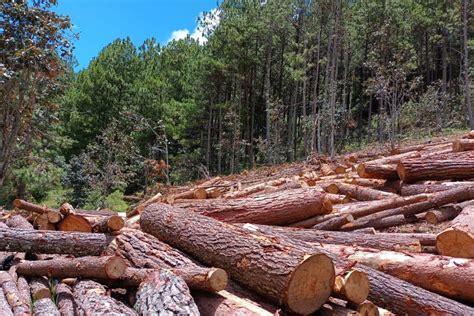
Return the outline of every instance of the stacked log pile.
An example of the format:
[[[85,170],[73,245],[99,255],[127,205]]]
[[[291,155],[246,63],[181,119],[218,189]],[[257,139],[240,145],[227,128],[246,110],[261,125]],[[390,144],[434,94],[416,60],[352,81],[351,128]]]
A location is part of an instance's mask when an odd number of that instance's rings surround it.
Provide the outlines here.
[[[381,153],[352,154],[332,159],[315,155],[303,163],[264,168],[239,175],[223,176],[159,192],[137,203],[126,216],[110,211],[78,211],[66,203],[56,210],[21,200],[14,200],[15,210],[0,214],[0,310],[2,315],[172,315],[290,315],[295,314],[348,315],[391,315],[395,314],[474,315],[474,147],[469,136],[457,140],[445,140],[397,148]]]

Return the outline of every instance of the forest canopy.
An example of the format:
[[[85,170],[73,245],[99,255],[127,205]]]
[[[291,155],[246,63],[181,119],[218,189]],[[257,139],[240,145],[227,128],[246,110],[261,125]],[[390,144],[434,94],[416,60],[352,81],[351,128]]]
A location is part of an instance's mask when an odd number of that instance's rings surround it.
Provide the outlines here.
[[[200,42],[190,37],[161,44],[151,37],[137,47],[129,38],[117,39],[102,49],[84,70],[74,72],[73,44],[78,40],[69,19],[54,12],[55,0],[6,0],[1,3],[0,33],[0,205],[9,204],[15,196],[55,205],[67,199],[75,206],[89,208],[103,207],[126,208],[123,195],[147,192],[158,184],[179,183],[218,174],[236,173],[261,165],[297,161],[315,153],[333,155],[343,151],[367,146],[374,142],[394,144],[404,138],[437,133],[450,129],[474,128],[472,105],[474,66],[474,4],[467,0],[448,1],[384,0],[351,1],[335,0],[223,0],[218,8],[200,17],[201,29],[206,40]]]

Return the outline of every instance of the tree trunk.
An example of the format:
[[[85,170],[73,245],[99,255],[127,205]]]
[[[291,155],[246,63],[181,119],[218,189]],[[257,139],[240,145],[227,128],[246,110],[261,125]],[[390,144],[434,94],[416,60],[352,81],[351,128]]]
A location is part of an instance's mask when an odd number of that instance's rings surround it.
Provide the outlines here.
[[[5,295],[2,287],[0,285],[0,311],[1,311],[3,316],[12,316],[14,315],[12,310],[9,304]]]
[[[332,262],[323,254],[302,252],[284,243],[275,243],[263,235],[250,233],[243,229],[197,214],[188,212],[163,204],[154,204],[146,209],[142,215],[140,224],[143,231],[150,233],[173,246],[192,255],[207,264],[213,264],[226,270],[236,280],[258,293],[279,304],[285,305],[292,311],[304,314],[314,312],[326,301],[331,292],[335,276]]]
[[[51,292],[48,279],[42,276],[38,277],[33,277],[31,278],[29,283],[31,294],[33,301],[45,298],[51,298]]]
[[[135,311],[124,304],[106,295],[106,288],[96,282],[88,280],[80,280],[75,284],[73,294],[79,308],[87,315],[109,315],[113,314],[120,315],[138,315]]]
[[[458,139],[453,142],[453,147],[452,145],[453,152],[457,152],[468,151],[474,150],[474,139]]]
[[[118,231],[124,227],[124,218],[118,215],[111,215],[113,216],[104,217],[96,222],[92,225],[92,231],[96,233],[108,233]]]
[[[80,314],[78,307],[73,296],[72,289],[67,285],[63,283],[58,283],[55,290],[57,295],[57,303],[58,309],[61,315],[62,316],[74,316]]]
[[[126,231],[117,237],[112,247],[108,251],[128,260],[134,267],[141,269],[167,269],[171,270],[185,280],[190,288],[199,290],[210,291],[218,291],[224,288],[227,284],[227,275],[224,270],[217,268],[210,268],[204,267],[178,250],[171,247],[152,236],[137,230],[135,231]],[[135,279],[132,274],[128,279]],[[127,277],[126,273],[123,277]]]
[[[92,226],[91,224],[84,216],[76,214],[70,214],[66,216],[58,223],[58,230],[63,231],[73,232],[74,231],[79,232],[88,233],[92,232]]]
[[[436,242],[436,247],[439,253],[443,255],[461,258],[474,258],[474,206],[471,205],[464,208],[452,222],[450,227],[438,234]]]
[[[39,206],[29,202],[20,199],[16,199],[13,203],[15,207],[21,209],[38,214],[47,214],[48,220],[53,224],[57,223],[62,219],[62,215],[58,211],[50,209],[46,207]]]
[[[43,298],[35,301],[33,305],[33,315],[38,316],[59,316],[61,315],[57,307],[51,298]]]
[[[136,297],[136,302],[134,306],[135,310],[141,315],[157,315],[162,313],[166,314],[187,315],[200,315],[197,307],[192,297],[186,284],[182,279],[170,272],[165,270],[159,270],[147,275],[139,287]]]
[[[363,178],[370,178],[379,179],[394,180],[398,179],[397,168],[396,164],[386,164],[364,163],[360,163],[357,168],[358,175]]]
[[[231,223],[244,222],[274,225],[283,225],[308,218],[318,214],[325,214],[331,211],[332,207],[330,200],[324,194],[314,189],[297,189],[261,195],[257,198],[246,198],[227,200],[213,200],[181,202],[176,204],[177,207],[198,213],[223,221]]]
[[[45,276],[59,278],[88,278],[111,279],[116,279],[123,275],[127,266],[127,264],[125,260],[117,256],[104,256],[102,257],[61,258],[57,258],[49,260],[26,261],[22,262],[17,265],[17,273],[28,276]]]
[[[70,254],[76,256],[99,255],[103,252],[114,238],[113,236],[107,236],[103,234],[93,234],[70,232],[42,231],[36,231],[4,229],[0,228],[0,251],[7,251],[5,250],[20,252],[60,254]]]
[[[474,178],[474,159],[448,159],[444,160],[430,159],[408,159],[400,162],[397,167],[397,171],[400,179],[407,183],[423,180],[465,180]]]
[[[408,196],[420,194],[425,193],[432,193],[444,191],[457,187],[464,186],[474,186],[474,182],[464,181],[459,182],[449,182],[429,184],[407,184],[403,183],[400,194],[403,196]]]
[[[471,99],[470,78],[469,74],[470,70],[469,65],[469,59],[468,52],[469,54],[468,33],[468,27],[469,23],[468,20],[469,4],[469,0],[462,0],[462,14],[463,36],[463,65],[462,69],[464,85],[464,102],[467,110],[469,121],[470,130],[474,129],[474,118],[472,108]]]
[[[358,230],[369,227],[380,230],[381,229],[398,226],[404,225],[417,222],[421,219],[421,217],[415,216],[408,216],[406,217],[402,215],[395,215],[379,219],[372,223],[359,224],[358,222],[347,223],[339,229],[349,231]],[[356,225],[360,225],[355,228],[353,227]]]
[[[30,287],[27,280],[23,277],[21,276],[17,276],[17,281],[16,279],[17,286],[22,302],[23,302],[28,306],[32,306],[31,294]]]
[[[6,225],[10,228],[15,229],[20,229],[33,230],[34,228],[33,226],[27,219],[20,215],[15,215],[11,217],[6,221]]]
[[[31,315],[30,306],[22,298],[14,281],[8,272],[0,271],[0,285],[7,300],[12,310],[15,315]]]
[[[342,194],[354,199],[361,201],[365,201],[380,200],[384,199],[397,197],[397,195],[392,193],[377,190],[361,186],[354,185],[342,183],[333,183],[324,188],[327,192],[335,194]]]

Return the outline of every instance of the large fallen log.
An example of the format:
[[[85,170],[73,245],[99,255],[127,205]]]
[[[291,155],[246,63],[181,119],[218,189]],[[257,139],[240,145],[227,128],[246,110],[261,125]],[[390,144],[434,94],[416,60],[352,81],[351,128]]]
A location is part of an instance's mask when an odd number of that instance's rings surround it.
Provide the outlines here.
[[[397,197],[397,195],[392,193],[377,190],[361,186],[348,184],[344,183],[333,183],[329,185],[324,189],[329,193],[346,195],[351,198],[361,201],[365,201],[380,200],[384,199]]]
[[[474,313],[474,308],[462,304],[453,300],[413,285],[407,282],[374,269],[368,266],[345,259],[340,257],[319,244],[309,243],[303,241],[285,237],[279,234],[266,235],[277,240],[284,240],[293,246],[307,252],[316,251],[321,251],[336,261],[344,263],[352,268],[366,273],[369,279],[370,285],[369,300],[378,306],[385,308],[396,314],[418,315],[422,314],[439,315],[449,314],[460,315],[465,315]],[[260,232],[259,228],[254,225],[247,225],[246,229],[253,232]]]
[[[397,168],[397,164],[387,164],[365,163],[360,163],[357,168],[358,175],[363,178],[383,179],[390,180],[394,180],[398,179]]]
[[[438,183],[416,184],[403,184],[401,188],[401,196],[408,196],[420,194],[425,193],[432,193],[444,191],[457,187],[462,186],[474,186],[474,182],[466,181],[461,181],[457,182],[446,182]]]
[[[205,263],[215,265],[227,271],[233,278],[247,287],[278,304],[287,306],[292,311],[303,314],[308,314],[318,309],[327,299],[331,292],[335,277],[334,266],[330,259],[326,256],[313,251],[309,253],[300,250],[284,242],[277,242],[259,233],[250,233],[244,229],[218,221],[214,219],[164,204],[153,204],[145,209],[142,215],[140,223],[142,230],[189,254]]]
[[[474,302],[474,262],[471,260],[446,257],[429,254],[423,254],[405,253],[389,251],[381,251],[372,249],[351,247],[336,245],[324,245],[324,247],[337,255],[355,262],[361,263],[426,289],[454,299],[459,300]]]
[[[397,171],[400,179],[407,183],[423,180],[466,180],[474,178],[474,159],[472,158],[465,159],[461,158],[457,159],[438,159],[433,158],[429,159],[412,159],[402,160],[397,166]]]
[[[474,187],[460,187],[445,191],[435,193],[425,201],[420,202],[389,210],[378,212],[374,214],[366,216],[345,226],[349,229],[354,229],[377,226],[379,223],[378,221],[389,217],[401,215],[407,217],[416,215],[425,212],[430,209],[440,207],[450,203],[462,202],[462,201],[474,199]]]
[[[464,202],[447,205],[430,211],[426,212],[425,219],[428,223],[433,224],[438,224],[438,223],[454,219],[464,208],[470,205],[474,205],[474,200],[469,200]]]
[[[275,232],[285,236],[309,242],[325,243],[333,244],[350,245],[387,250],[399,250],[415,252],[422,252],[421,244],[419,239],[408,234],[359,234],[347,232],[327,231],[321,231],[310,229],[293,229],[286,227],[278,227],[259,225],[255,225],[262,231],[269,233]],[[433,243],[437,236],[433,234],[425,234],[431,236],[424,239],[432,238]]]
[[[9,304],[5,295],[2,287],[0,285],[0,311],[2,311],[2,315],[7,316],[12,316],[14,315],[12,310]]]
[[[171,247],[152,236],[137,230],[127,230],[118,236],[107,251],[109,253],[113,253],[129,261],[132,266],[141,269],[169,269],[184,279],[190,288],[198,290],[211,291],[219,291],[225,288],[227,284],[227,274],[223,269],[205,267],[190,258],[185,254],[178,250]],[[121,279],[126,284],[131,284],[138,285],[136,281],[142,278],[143,274],[128,268]]]
[[[136,297],[136,302],[134,306],[135,310],[141,315],[156,315],[160,314],[181,315],[200,315],[197,307],[192,297],[186,284],[182,279],[170,272],[165,270],[159,270],[153,272],[145,277],[143,281],[140,285]]]
[[[320,214],[328,214],[332,209],[332,204],[325,194],[313,189],[296,189],[261,195],[256,198],[251,198],[211,200],[193,200],[185,201],[175,204],[175,206],[223,221],[231,223],[244,222],[274,225],[283,225],[308,218]]]
[[[53,277],[61,279],[66,278],[87,278],[110,279],[116,279],[123,275],[126,269],[127,265],[125,260],[118,256],[105,256],[101,257],[91,257],[69,258],[57,258],[49,260],[25,261],[16,265],[16,270],[18,274],[29,276],[42,276]]]
[[[7,251],[56,254],[69,254],[77,256],[100,255],[115,237],[102,234],[93,234],[70,232],[46,231],[24,230],[16,230],[0,228],[0,251]]]
[[[127,306],[121,302],[114,299],[106,295],[106,289],[101,285],[99,283],[88,280],[80,280],[74,285],[73,294],[79,308],[87,315],[138,315],[137,312]]]
[[[453,152],[458,152],[474,150],[474,139],[458,139],[453,142],[452,147]]]
[[[450,227],[438,234],[436,242],[436,248],[440,254],[448,256],[464,258],[474,258],[474,206],[471,205],[464,208],[452,222]]]
[[[4,271],[0,271],[0,285],[6,298],[8,303],[9,303],[10,307],[15,315],[31,315],[30,307],[22,298],[19,292],[16,284],[8,272]]]
[[[36,316],[59,316],[61,315],[57,307],[51,298],[43,298],[35,301],[33,305],[33,314]]]
[[[57,304],[59,312],[63,316],[74,316],[80,314],[78,307],[73,296],[72,289],[67,285],[63,283],[58,283],[55,289],[57,297]]]

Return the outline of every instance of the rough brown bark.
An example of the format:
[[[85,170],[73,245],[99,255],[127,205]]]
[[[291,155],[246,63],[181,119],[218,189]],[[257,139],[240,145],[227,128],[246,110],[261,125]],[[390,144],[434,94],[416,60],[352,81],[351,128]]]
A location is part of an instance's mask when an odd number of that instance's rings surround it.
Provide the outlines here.
[[[6,225],[11,228],[18,229],[30,229],[30,230],[34,229],[33,225],[29,222],[28,221],[27,219],[20,215],[16,215],[11,217],[6,221]]]
[[[393,216],[385,217],[372,222],[368,222],[356,221],[346,224],[340,228],[341,230],[348,231],[358,230],[364,228],[371,227],[375,229],[381,229],[398,226],[414,223],[421,219],[423,216],[420,217],[416,216],[409,216],[405,217],[404,215],[395,215]]]
[[[192,297],[186,284],[182,279],[170,272],[165,270],[159,270],[153,272],[145,277],[143,281],[140,285],[136,297],[136,302],[134,306],[135,310],[141,315],[163,314],[188,315],[200,315],[197,307]]]
[[[183,199],[206,199],[207,197],[207,193],[205,189],[203,188],[195,188],[178,194],[172,195],[172,200]]]
[[[34,300],[38,300],[44,298],[51,298],[51,293],[49,285],[49,282],[47,278],[41,276],[39,277],[34,277],[30,278],[29,286],[30,286],[31,295],[33,299]]]
[[[436,193],[429,197],[428,200],[412,204],[405,206],[379,212],[364,217],[349,224],[352,229],[355,229],[365,227],[374,227],[379,224],[377,221],[388,217],[402,215],[408,217],[425,212],[430,209],[440,207],[450,203],[460,202],[468,200],[474,199],[474,187],[461,187]]]
[[[241,190],[236,191],[227,193],[222,197],[230,199],[239,198],[245,197],[258,192],[265,190],[268,186],[275,187],[276,187],[285,183],[289,181],[289,179],[287,178],[281,178],[273,180],[272,180],[254,185],[252,185]]]
[[[403,184],[401,188],[401,196],[408,196],[425,193],[432,193],[444,191],[457,187],[464,186],[474,186],[474,182],[462,181],[458,182],[449,182],[430,184]]]
[[[22,301],[23,302],[28,306],[32,306],[31,294],[30,287],[27,280],[23,277],[22,276],[18,276],[16,281],[18,290]]]
[[[472,139],[458,139],[454,141],[452,145],[453,152],[458,152],[474,150],[474,140]]]
[[[76,214],[71,214],[71,213],[66,216],[59,222],[57,226],[59,231],[68,231],[72,232],[74,231],[88,233],[92,232],[92,226],[90,223],[84,216]]]
[[[156,194],[144,202],[136,206],[133,210],[128,213],[127,214],[127,218],[129,218],[133,216],[141,213],[147,206],[160,201],[162,197],[162,193],[158,193]]]
[[[399,178],[397,172],[397,164],[378,164],[368,162],[370,163],[362,163],[358,165],[357,170],[359,176],[363,178],[385,179],[388,180],[395,180]]]
[[[7,300],[12,310],[15,315],[31,315],[30,307],[22,298],[14,281],[8,272],[0,271],[0,285]]]
[[[334,266],[327,256],[321,255],[316,252],[306,253],[282,242],[276,242],[259,233],[250,233],[244,229],[203,216],[163,204],[153,204],[145,209],[142,215],[140,223],[143,230],[154,235],[158,238],[208,264],[212,264],[224,269],[236,280],[258,293],[279,304],[285,305],[292,311],[304,314],[317,310],[329,297],[335,277]]]
[[[73,232],[39,231],[31,230],[20,230],[4,229],[0,228],[0,251],[12,251],[38,253],[63,254],[69,254],[77,256],[100,255],[106,249],[109,244],[115,237],[102,234],[92,234]]]
[[[199,290],[210,291],[218,291],[223,289],[227,284],[227,275],[224,270],[217,268],[208,268],[203,266],[190,258],[185,254],[160,241],[152,236],[137,230],[128,230],[119,235],[108,250],[109,253],[114,253],[129,261],[132,266],[141,269],[169,269],[184,279],[190,288]],[[125,274],[124,278],[131,280],[137,277]],[[127,272],[134,272],[130,270]]]
[[[103,217],[93,224],[92,229],[93,232],[100,233],[108,233],[118,231],[124,227],[124,220],[121,216],[117,215],[113,215],[111,216]]]
[[[61,315],[62,316],[72,316],[79,315],[80,312],[73,296],[72,289],[67,285],[63,283],[59,283],[56,285],[57,303],[58,309]]]
[[[457,205],[459,204],[450,204],[431,211],[426,212],[425,217],[425,219],[428,223],[433,224],[438,224],[438,223],[450,220],[454,218],[461,212],[462,208]]]
[[[326,187],[326,191],[329,193],[346,195],[351,198],[361,201],[365,201],[380,200],[384,199],[397,197],[397,195],[392,193],[377,190],[361,186],[342,183],[332,183]]]
[[[0,285],[0,310],[3,316],[12,316],[14,315],[12,310],[9,304],[5,295],[2,287]]]
[[[436,247],[439,253],[443,255],[462,258],[474,258],[474,206],[472,205],[464,208],[452,222],[450,228],[447,229],[438,234],[436,242]]]
[[[370,290],[368,299],[378,306],[385,308],[396,314],[419,315],[424,315],[428,314],[435,315],[442,315],[447,314],[452,315],[465,315],[474,313],[474,308],[462,304],[453,300],[431,292],[411,284],[398,278],[389,275],[362,264],[351,261],[334,254],[318,244],[313,244],[285,237],[278,234],[267,235],[278,240],[284,239],[295,247],[299,247],[304,251],[322,251],[334,260],[343,263],[367,274],[370,284]],[[258,231],[255,225],[251,231]]]
[[[321,231],[310,229],[293,229],[285,227],[276,227],[260,225],[255,225],[262,231],[268,233],[275,232],[291,238],[297,239],[309,242],[313,242],[335,244],[360,246],[385,250],[399,250],[415,252],[421,252],[421,244],[418,238],[403,234],[360,234],[345,232]],[[434,241],[436,237],[434,234],[429,234]]]
[[[21,262],[16,266],[18,274],[29,276],[45,276],[59,278],[89,278],[112,279],[116,279],[123,275],[126,269],[127,265],[126,261],[118,256],[104,256],[102,257],[61,258],[57,258],[49,260],[27,261]]]
[[[246,198],[227,200],[219,200],[185,201],[175,204],[175,206],[223,221],[232,223],[241,222],[275,225],[283,225],[308,218],[320,214],[328,214],[332,209],[332,205],[329,199],[325,195],[314,189],[296,189],[267,194],[254,198]]]
[[[58,211],[54,210],[28,202],[20,199],[16,199],[13,203],[16,208],[22,209],[31,212],[39,214],[47,214],[48,221],[49,220],[52,224],[57,223],[61,220],[62,216]]]
[[[466,180],[474,178],[474,158],[463,159],[465,158],[460,158],[458,159],[411,159],[403,160],[398,164],[397,169],[398,174],[401,180],[408,183],[423,180]]]
[[[79,308],[87,315],[109,315],[113,314],[118,315],[138,315],[135,311],[124,304],[106,295],[106,290],[103,286],[96,282],[88,280],[79,280],[74,287],[73,294]]]
[[[60,316],[59,310],[52,300],[51,298],[42,298],[35,301],[33,307],[33,315],[36,316]]]

